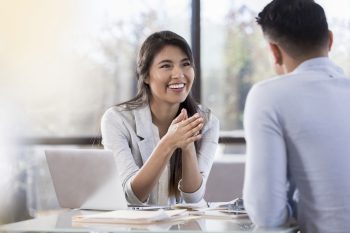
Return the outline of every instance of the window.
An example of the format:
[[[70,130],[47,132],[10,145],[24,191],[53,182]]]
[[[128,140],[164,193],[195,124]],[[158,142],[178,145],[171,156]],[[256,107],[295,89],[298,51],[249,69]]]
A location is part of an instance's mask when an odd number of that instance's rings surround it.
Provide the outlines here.
[[[158,30],[173,30],[184,36],[190,43],[191,11],[191,0],[164,1],[160,0],[130,0],[126,2],[121,0],[57,1],[5,1],[0,11],[0,100],[11,100],[13,106],[17,107],[16,117],[25,116],[30,127],[24,136],[35,137],[67,137],[94,136],[98,135],[101,115],[108,107],[132,97],[135,92],[135,70],[136,56],[141,42],[152,32]],[[222,1],[201,0],[201,73],[202,103],[210,108],[218,116],[221,123],[221,131],[242,130],[243,111],[246,95],[253,84],[274,75],[266,43],[259,28],[255,22],[256,15],[269,1],[220,0]],[[331,58],[349,74],[350,47],[348,42],[350,38],[350,17],[348,13],[350,0],[339,0],[335,6],[330,0],[318,0],[326,11],[330,27],[334,33],[334,47],[330,54]]]
[[[190,0],[171,1],[151,0],[144,1],[134,0],[125,1],[121,0],[57,1],[32,1],[7,1],[0,9],[0,60],[1,67],[0,72],[0,89],[7,92],[6,98],[12,102],[18,109],[27,119],[27,126],[32,126],[24,136],[47,137],[55,137],[94,136],[98,135],[101,115],[108,107],[130,98],[134,95],[136,78],[135,73],[136,56],[141,42],[152,32],[158,30],[172,30],[182,35],[190,42]]]
[[[208,0],[202,0],[202,49],[201,53],[202,57],[202,102],[214,111],[220,120],[221,130],[228,131],[242,129],[243,112],[246,97],[249,90],[254,83],[272,77],[274,74],[272,67],[271,58],[260,28],[254,20],[257,15],[269,1],[249,1],[239,0],[235,1],[225,0],[219,2]],[[319,0],[318,3],[325,9],[329,24],[329,28],[334,31],[334,45],[332,50],[330,56],[337,64],[344,68],[346,73],[350,76],[350,69],[348,65],[350,61],[350,47],[348,42],[350,38],[350,18],[348,11],[350,8],[350,1],[346,0],[339,1],[336,5],[331,0]]]

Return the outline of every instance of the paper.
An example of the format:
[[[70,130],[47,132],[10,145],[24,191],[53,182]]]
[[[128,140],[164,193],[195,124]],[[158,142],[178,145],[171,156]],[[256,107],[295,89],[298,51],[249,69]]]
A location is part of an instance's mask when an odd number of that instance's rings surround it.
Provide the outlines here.
[[[213,202],[209,203],[205,202],[195,203],[189,203],[177,204],[171,207],[179,209],[188,209],[190,216],[200,216],[201,218],[218,219],[229,220],[237,218],[247,217],[247,214],[243,206],[242,202],[241,205],[237,205],[238,198],[233,200],[228,202]]]
[[[219,211],[222,213],[236,215],[241,215],[246,214],[246,210],[244,208],[243,204],[243,200],[239,198],[237,198],[233,200],[228,202],[208,202],[202,201],[198,203],[184,203],[173,205],[172,208],[177,209],[186,209],[190,211],[193,211],[194,214],[199,215],[201,214],[199,213],[204,213],[210,211]]]
[[[171,221],[183,219],[187,216],[188,218],[188,213],[186,209],[180,209],[176,210],[168,210],[146,211],[122,210],[112,211],[103,213],[88,215],[82,215],[73,217],[72,220],[73,222],[92,223],[111,223],[134,224],[147,224],[164,221]]]
[[[212,219],[216,219],[229,220],[239,218],[246,218],[248,215],[245,213],[236,213],[228,212],[224,210],[223,211],[215,210],[209,210],[207,211],[196,211],[190,212],[190,215],[197,216],[199,216],[203,218]]]
[[[172,208],[176,209],[180,209],[197,210],[201,210],[205,208],[208,208],[208,203],[206,202],[202,199],[200,202],[196,203],[183,203],[177,204],[172,206]]]

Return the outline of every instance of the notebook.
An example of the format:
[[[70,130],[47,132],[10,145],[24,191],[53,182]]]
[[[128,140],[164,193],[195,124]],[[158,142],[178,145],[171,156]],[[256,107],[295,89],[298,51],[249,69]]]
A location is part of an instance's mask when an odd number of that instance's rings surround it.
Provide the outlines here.
[[[100,149],[51,149],[45,151],[46,158],[53,184],[60,207],[65,208],[94,209],[92,210],[112,210],[127,209],[127,203],[115,162],[112,152]]]
[[[184,209],[170,210],[166,210],[160,209],[156,211],[139,210],[141,211],[127,210],[120,210],[108,212],[93,214],[73,216],[72,220],[73,222],[88,223],[104,223],[127,224],[152,224],[161,222],[172,221],[187,220],[192,218],[189,216],[188,211]]]

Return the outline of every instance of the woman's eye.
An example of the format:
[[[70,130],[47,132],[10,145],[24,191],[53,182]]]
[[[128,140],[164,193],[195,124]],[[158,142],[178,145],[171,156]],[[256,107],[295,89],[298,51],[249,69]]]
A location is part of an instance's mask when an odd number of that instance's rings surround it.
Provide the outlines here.
[[[190,62],[187,62],[183,63],[183,66],[191,66],[191,63]]]
[[[171,66],[169,64],[165,64],[161,66],[159,67],[161,68],[169,68]]]

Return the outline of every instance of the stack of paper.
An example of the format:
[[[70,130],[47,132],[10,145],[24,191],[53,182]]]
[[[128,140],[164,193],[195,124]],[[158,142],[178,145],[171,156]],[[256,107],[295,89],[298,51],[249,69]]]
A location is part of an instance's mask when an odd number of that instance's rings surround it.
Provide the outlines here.
[[[186,218],[190,218],[186,209],[170,210],[161,210],[155,211],[144,211],[124,210],[120,210],[101,213],[96,214],[75,216],[72,219],[73,222],[88,223],[108,223],[129,224],[151,224],[156,222],[182,220],[186,220]]]
[[[177,204],[171,207],[178,209],[187,209],[190,215],[195,216],[200,216],[204,218],[228,219],[233,219],[235,218],[248,217],[243,205],[243,199],[237,198],[233,200],[228,202],[208,202],[202,201],[198,203],[185,203]]]
[[[195,210],[200,210],[207,209],[209,207],[207,202],[206,202],[203,200],[197,203],[181,203],[173,205],[172,208],[176,209],[180,209]]]
[[[191,212],[191,215],[194,216],[200,216],[201,218],[214,219],[231,220],[231,219],[244,218],[248,217],[249,216],[245,213],[239,213],[233,212],[235,213],[225,211],[217,210],[206,210],[204,211],[195,211]]]

